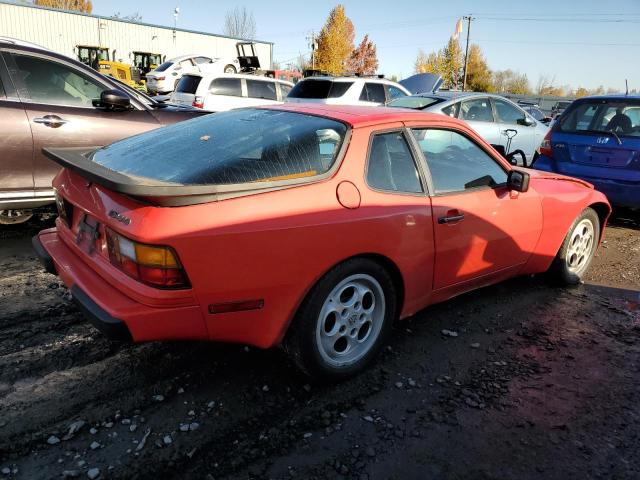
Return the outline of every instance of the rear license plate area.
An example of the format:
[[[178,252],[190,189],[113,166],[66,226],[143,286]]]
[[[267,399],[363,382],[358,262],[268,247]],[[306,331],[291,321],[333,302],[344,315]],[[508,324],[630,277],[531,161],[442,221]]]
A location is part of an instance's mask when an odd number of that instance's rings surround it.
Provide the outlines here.
[[[100,227],[100,223],[84,212],[80,218],[77,225],[76,244],[81,250],[90,255],[95,251],[97,241],[101,238]]]

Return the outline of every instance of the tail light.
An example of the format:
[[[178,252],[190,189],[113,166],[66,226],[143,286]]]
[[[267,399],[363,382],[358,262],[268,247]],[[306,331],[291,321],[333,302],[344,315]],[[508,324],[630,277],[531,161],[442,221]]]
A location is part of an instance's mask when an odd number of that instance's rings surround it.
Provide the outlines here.
[[[542,142],[539,149],[541,155],[544,155],[552,159],[553,155],[551,144],[552,130],[549,130]]]
[[[166,77],[164,76],[159,76],[154,78],[158,81],[164,81]]]
[[[167,289],[182,289],[191,287],[189,281],[175,251],[170,247],[144,244],[133,241],[108,228],[106,229],[107,245],[110,262],[119,269],[129,276],[143,283],[156,288]]]
[[[196,96],[193,102],[192,101],[192,106],[198,108],[204,108],[204,97],[200,96]]]

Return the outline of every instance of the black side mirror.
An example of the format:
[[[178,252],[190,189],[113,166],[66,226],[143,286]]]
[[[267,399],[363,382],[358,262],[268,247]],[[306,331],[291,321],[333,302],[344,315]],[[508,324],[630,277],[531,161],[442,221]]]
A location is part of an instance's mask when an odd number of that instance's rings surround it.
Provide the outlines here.
[[[507,184],[508,189],[513,191],[524,192],[528,191],[529,185],[530,176],[528,173],[518,170],[511,170],[508,175]]]
[[[526,116],[518,120],[517,123],[520,125],[527,126],[531,126],[535,123],[530,117]]]
[[[101,107],[110,110],[127,110],[131,108],[131,101],[129,96],[124,92],[117,89],[106,90],[101,93],[100,100],[93,102],[95,107]]]

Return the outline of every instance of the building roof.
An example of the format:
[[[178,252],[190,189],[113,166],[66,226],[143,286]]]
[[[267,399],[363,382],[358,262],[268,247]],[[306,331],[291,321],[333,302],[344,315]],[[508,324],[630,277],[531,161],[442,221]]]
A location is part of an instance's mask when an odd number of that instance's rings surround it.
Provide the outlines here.
[[[173,31],[174,28],[170,26],[146,23],[109,16],[104,16],[75,11],[39,6],[29,3],[23,3],[18,1],[4,0],[0,0],[0,5],[3,4],[19,7],[50,11],[88,17],[138,25],[169,30]],[[175,28],[176,31],[224,38],[243,41],[248,41],[273,45],[273,42],[271,42],[255,39],[249,39],[229,36],[207,32],[180,28]]]

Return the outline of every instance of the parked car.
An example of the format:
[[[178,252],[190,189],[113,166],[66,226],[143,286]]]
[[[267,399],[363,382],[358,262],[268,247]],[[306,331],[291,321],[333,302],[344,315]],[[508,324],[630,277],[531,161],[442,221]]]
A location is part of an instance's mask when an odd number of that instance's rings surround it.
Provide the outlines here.
[[[496,95],[484,93],[437,91],[436,93],[416,95],[397,99],[389,103],[388,106],[395,107],[411,108],[428,112],[437,113],[464,120],[489,143],[505,152],[509,145],[511,151],[520,150],[524,153],[525,158],[522,162],[526,165],[530,165],[537,155],[537,150],[548,130],[543,123],[537,121],[520,107],[506,98]]]
[[[182,55],[166,61],[146,75],[147,83],[147,91],[152,94],[167,94],[172,92],[184,74],[202,72],[209,73],[236,73],[240,71],[240,66],[238,58],[219,58],[197,55]]]
[[[541,154],[533,166],[537,169],[570,175],[584,179],[595,185],[597,189],[605,193],[612,204],[625,207],[640,208],[640,96],[612,95],[587,97],[574,101],[571,105],[556,122],[545,138],[540,149]]]
[[[176,88],[169,98],[169,102],[179,105],[191,106],[205,110],[214,112],[230,110],[235,108],[282,103],[292,88],[292,83],[268,77],[255,75],[207,74],[194,74],[183,75]]]
[[[298,81],[285,100],[291,103],[315,103],[343,105],[379,106],[397,98],[406,96],[411,94],[406,88],[399,84],[383,78],[373,77],[342,77],[314,76]]]
[[[60,167],[45,156],[40,149],[46,146],[73,146],[80,147],[104,145],[133,134],[202,114],[199,110],[159,105],[147,96],[124,85],[113,78],[104,76],[80,62],[29,43],[0,37],[0,120],[2,135],[0,148],[0,224],[25,222],[32,216],[33,209],[54,203],[54,193],[50,183]]]
[[[572,102],[573,101],[557,101],[553,106],[551,111],[551,115],[552,119],[554,119],[563,113],[569,106]]]
[[[552,119],[551,117],[546,115],[538,106],[522,104],[519,101],[519,104],[523,110],[533,117],[537,121],[541,122],[545,125],[549,126]]]
[[[610,208],[604,195],[584,181],[513,167],[465,123],[452,118],[399,109],[288,104],[218,113],[133,137],[97,150],[70,148],[47,149],[48,154],[66,168],[54,180],[60,213],[55,228],[42,231],[33,242],[48,271],[60,276],[87,317],[108,336],[139,341],[170,339],[203,339],[250,344],[264,349],[282,343],[301,368],[311,375],[339,379],[358,372],[377,354],[396,318],[406,318],[428,305],[516,275],[549,271],[559,281],[573,285],[582,279],[599,243]]]

